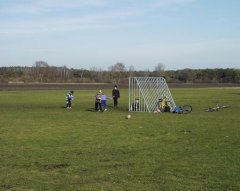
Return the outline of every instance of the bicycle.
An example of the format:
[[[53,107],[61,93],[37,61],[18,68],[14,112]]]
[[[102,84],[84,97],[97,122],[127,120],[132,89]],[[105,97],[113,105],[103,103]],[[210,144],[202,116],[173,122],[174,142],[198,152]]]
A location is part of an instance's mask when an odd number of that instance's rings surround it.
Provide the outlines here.
[[[223,109],[228,108],[231,106],[229,105],[218,105],[218,104],[214,107],[212,107],[205,110],[208,112],[210,112],[219,111]]]
[[[188,114],[192,112],[192,106],[190,104],[186,104],[188,105],[178,106],[174,109],[173,113],[182,114]]]

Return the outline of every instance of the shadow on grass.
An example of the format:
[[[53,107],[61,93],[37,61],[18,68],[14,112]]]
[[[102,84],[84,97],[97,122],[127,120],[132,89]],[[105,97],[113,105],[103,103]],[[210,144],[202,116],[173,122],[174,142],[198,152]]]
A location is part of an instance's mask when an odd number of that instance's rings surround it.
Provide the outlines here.
[[[52,170],[66,168],[70,166],[70,165],[66,163],[54,164],[42,164],[36,163],[36,165],[40,168],[38,169],[45,170]]]
[[[95,109],[96,108],[87,108],[89,109],[85,109],[85,111],[92,112],[96,112]],[[106,107],[108,111],[111,110],[111,111],[115,109],[113,106],[107,105],[107,107]]]
[[[232,95],[236,95],[240,96],[240,93],[231,93]]]
[[[84,111],[92,112],[95,112],[95,109],[93,108],[89,108]]]

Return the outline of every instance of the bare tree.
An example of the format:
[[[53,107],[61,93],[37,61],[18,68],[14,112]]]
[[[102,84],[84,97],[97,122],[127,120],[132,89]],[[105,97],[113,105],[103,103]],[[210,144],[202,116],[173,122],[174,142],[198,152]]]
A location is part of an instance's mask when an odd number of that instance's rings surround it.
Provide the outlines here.
[[[123,76],[126,70],[126,68],[124,64],[120,62],[116,63],[116,64],[109,67],[110,73],[110,77],[112,82],[116,84],[119,84],[121,79]]]
[[[65,66],[61,67],[59,73],[60,71],[60,77],[62,81],[67,81],[67,80],[70,76],[70,69],[66,68],[68,67],[64,65]]]
[[[151,73],[149,69],[147,67],[143,72],[142,76],[143,75],[145,77],[149,77]]]
[[[155,72],[157,76],[163,76],[164,74],[165,65],[162,63],[158,63],[155,67],[154,72]]]
[[[48,63],[44,61],[36,61],[33,66],[38,67],[49,67]]]
[[[81,68],[81,71],[80,78],[83,78],[84,76],[85,69],[83,68]]]
[[[97,82],[101,82],[103,80],[103,76],[104,70],[103,72],[102,68],[98,67],[92,67],[90,70],[92,74],[93,77],[92,78]]]
[[[47,62],[43,61],[37,61],[33,64],[32,73],[33,77],[38,80],[42,82],[48,70],[49,66]]]
[[[133,65],[132,65],[130,66],[129,67],[129,76],[132,77],[135,71],[135,69]]]
[[[109,67],[110,71],[117,72],[122,72],[126,71],[126,68],[124,64],[120,62],[119,62],[114,65]]]

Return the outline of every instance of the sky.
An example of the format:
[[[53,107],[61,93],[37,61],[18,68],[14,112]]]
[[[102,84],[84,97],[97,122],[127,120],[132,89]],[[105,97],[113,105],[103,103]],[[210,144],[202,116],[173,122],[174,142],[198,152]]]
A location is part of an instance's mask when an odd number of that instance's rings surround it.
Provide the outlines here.
[[[0,66],[32,66],[37,61],[45,61],[51,66],[64,66],[77,69],[89,69],[96,68],[105,70],[119,62],[124,64],[127,69],[131,67],[137,70],[153,70],[160,62],[168,70],[174,70],[188,68],[196,69],[215,68],[240,68],[240,0],[234,0],[113,0],[0,0]]]

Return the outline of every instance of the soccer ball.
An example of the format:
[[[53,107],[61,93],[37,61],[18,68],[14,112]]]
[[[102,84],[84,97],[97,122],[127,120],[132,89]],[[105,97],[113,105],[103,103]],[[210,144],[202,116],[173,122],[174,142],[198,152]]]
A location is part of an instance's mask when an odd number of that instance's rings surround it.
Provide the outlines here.
[[[131,118],[131,115],[127,115],[126,118],[129,119]]]

